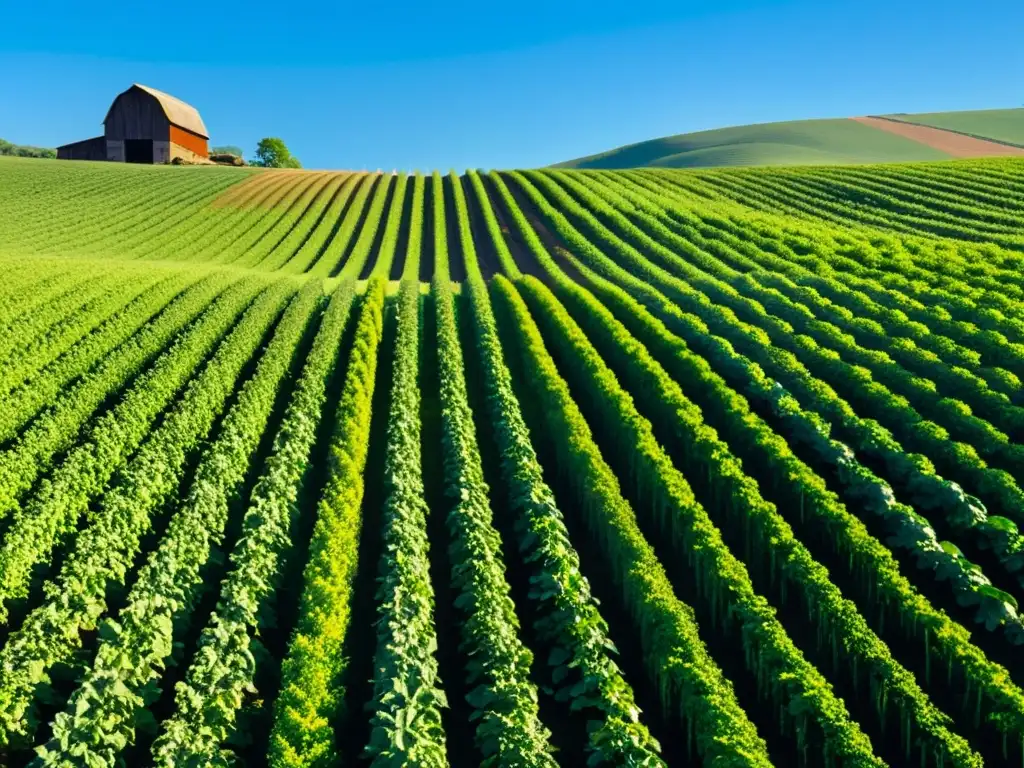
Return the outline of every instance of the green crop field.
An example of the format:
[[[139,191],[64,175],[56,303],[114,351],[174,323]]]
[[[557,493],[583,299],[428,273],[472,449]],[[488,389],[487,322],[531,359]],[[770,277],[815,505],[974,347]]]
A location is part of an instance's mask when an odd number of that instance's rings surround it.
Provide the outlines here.
[[[1024,147],[1024,108],[1010,109],[962,111],[941,113],[905,114],[887,115],[893,119],[954,131],[981,138],[990,139]]]
[[[1024,427],[1024,161],[1010,159],[770,169],[476,172],[422,175],[157,167],[0,158],[0,764],[16,766],[463,766],[966,767],[1024,765]]]

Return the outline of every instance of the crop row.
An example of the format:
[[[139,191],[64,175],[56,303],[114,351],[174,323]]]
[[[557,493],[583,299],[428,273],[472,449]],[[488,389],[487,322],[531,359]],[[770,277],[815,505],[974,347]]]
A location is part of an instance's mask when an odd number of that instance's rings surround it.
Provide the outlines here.
[[[124,171],[124,185],[71,164],[45,168],[37,183],[10,170],[13,223],[0,263],[10,274],[0,293],[0,519],[0,762],[52,766],[133,764],[335,766],[362,759],[375,764],[480,765],[977,766],[1024,760],[1024,623],[1016,603],[1024,593],[1024,465],[1018,444],[1024,431],[1024,283],[1016,242],[1024,185],[1014,162],[802,170],[369,173]],[[114,205],[99,219],[95,194]]]

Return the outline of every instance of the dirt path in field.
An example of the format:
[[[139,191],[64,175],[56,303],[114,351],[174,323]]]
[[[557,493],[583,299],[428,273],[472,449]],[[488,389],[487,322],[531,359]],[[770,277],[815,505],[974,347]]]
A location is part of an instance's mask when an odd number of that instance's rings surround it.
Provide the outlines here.
[[[972,137],[962,134],[937,128],[912,124],[884,118],[868,116],[849,118],[862,124],[908,138],[957,158],[970,158],[994,156],[1024,156],[1024,149],[1004,144]]]
[[[412,208],[414,196],[415,177],[410,175],[406,184],[402,206],[402,212],[394,258],[392,262],[388,280],[400,280],[403,273],[406,261],[411,227]]]
[[[541,213],[527,196],[518,186],[514,179],[505,177],[506,185],[514,200],[535,230],[541,241],[559,266],[573,281],[585,286],[587,282],[567,257],[569,250],[554,233],[550,231],[541,218]]]
[[[453,181],[449,175],[442,175],[441,191],[443,198],[444,214],[446,230],[446,244],[447,250],[449,279],[454,282],[465,283],[466,277],[465,255],[462,246],[458,219],[455,206]]]
[[[472,236],[479,266],[485,280],[490,280],[494,274],[502,272],[500,260],[483,216],[480,202],[471,181],[467,175],[463,174],[460,178],[468,211]]]
[[[510,252],[517,266],[523,273],[542,278],[546,276],[540,264],[521,237],[518,231],[512,229],[509,223],[510,217],[503,199],[494,188],[493,181],[485,174],[482,179],[491,207]]]

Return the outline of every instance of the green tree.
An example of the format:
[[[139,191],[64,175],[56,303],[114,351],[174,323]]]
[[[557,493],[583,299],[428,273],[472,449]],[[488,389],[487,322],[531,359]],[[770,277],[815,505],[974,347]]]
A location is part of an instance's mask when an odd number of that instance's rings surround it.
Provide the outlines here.
[[[55,149],[23,145],[17,145],[5,140],[0,139],[0,155],[6,155],[22,157],[30,157],[51,159],[56,158],[57,154]]]
[[[255,154],[256,158],[252,164],[258,166],[276,168],[300,168],[301,164],[289,151],[281,138],[269,137],[259,141]]]

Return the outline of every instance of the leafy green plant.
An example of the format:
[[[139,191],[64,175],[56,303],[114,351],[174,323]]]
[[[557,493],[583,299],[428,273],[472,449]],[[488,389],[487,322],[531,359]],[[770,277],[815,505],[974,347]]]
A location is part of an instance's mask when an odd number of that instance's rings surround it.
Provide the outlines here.
[[[293,291],[286,285],[277,285],[258,298],[188,386],[176,404],[121,471],[113,488],[104,495],[98,509],[80,530],[56,580],[47,585],[45,602],[33,610],[0,652],[6,672],[0,687],[0,725],[4,736],[23,738],[32,734],[36,723],[29,708],[53,666],[68,659],[81,642],[81,631],[92,629],[106,608],[108,584],[124,582],[144,537],[162,508],[177,489],[189,455],[206,436],[234,388],[237,377]],[[94,483],[102,487],[104,480],[90,480],[90,473],[113,470],[118,444],[110,435],[96,453],[109,462],[101,467],[90,466],[86,457],[61,466],[78,471],[78,476],[66,475],[54,484],[59,493],[16,530],[26,531],[19,547],[3,550],[8,593],[25,589],[31,566],[47,553],[48,535],[69,523],[57,517],[61,512],[77,512],[87,506]],[[146,390],[144,399],[125,399],[123,412],[111,414],[123,428],[121,434],[128,438],[132,426],[144,432],[148,427],[145,407],[156,398]],[[189,355],[202,352],[202,343],[182,347]],[[167,371],[167,385],[174,383],[173,371]],[[238,309],[229,305],[228,318]],[[215,330],[210,345],[220,334]]]
[[[734,698],[731,686],[713,661],[699,635],[692,610],[677,599],[660,562],[638,527],[633,510],[622,496],[616,476],[601,457],[587,425],[571,397],[514,287],[499,276],[492,284],[507,318],[507,327],[516,329],[524,370],[530,371],[531,390],[543,412],[546,439],[552,443],[551,457],[561,457],[561,473],[570,478],[575,503],[592,535],[598,540],[614,574],[618,573],[625,603],[641,637],[648,669],[657,681],[663,699],[676,696],[697,753],[705,759],[738,765],[770,765],[766,748]],[[861,734],[848,745],[872,763],[869,746]],[[847,718],[837,701],[829,712],[843,722]]]
[[[282,685],[274,706],[274,723],[270,741],[269,765],[274,766],[314,766],[338,764],[333,726],[339,713],[343,694],[339,681],[345,664],[341,646],[349,628],[352,585],[355,574],[360,534],[363,479],[369,444],[369,429],[383,319],[384,282],[376,280],[370,283],[362,304],[343,392],[334,419],[335,429],[330,447],[329,474],[317,508],[317,517],[305,570],[299,620],[282,665]]]
[[[385,471],[387,494],[384,508],[382,553],[378,567],[379,577],[373,695],[368,705],[372,733],[364,751],[374,766],[414,764],[434,768],[448,765],[440,710],[448,705],[444,692],[440,687],[435,652],[437,640],[433,619],[434,594],[429,575],[426,517],[421,464],[418,375],[419,321],[419,285],[412,281],[402,283],[397,301],[398,327],[388,426],[387,454]]]
[[[326,395],[327,384],[337,362],[341,337],[347,323],[354,297],[354,285],[344,282],[334,291],[290,401],[263,472],[254,488],[242,524],[242,532],[230,556],[230,570],[221,585],[217,607],[200,636],[198,648],[186,675],[176,688],[175,713],[161,725],[161,731],[152,748],[153,762],[160,767],[186,764],[229,765],[233,754],[225,746],[246,695],[254,693],[255,654],[260,644],[258,633],[268,619],[266,603],[279,584],[282,566],[292,544],[289,534],[298,511],[295,502],[308,471],[308,463]]]
[[[476,742],[484,766],[557,766],[548,741],[551,732],[540,722],[536,688],[530,678],[532,655],[519,638],[519,625],[501,558],[502,541],[493,523],[467,392],[455,313],[454,296],[443,274],[432,284],[437,308],[437,329],[447,522],[451,540],[449,547],[456,607],[462,619],[460,648],[467,659],[468,700],[474,711],[472,717],[476,722]]]
[[[172,660],[175,638],[188,623],[201,592],[202,568],[222,541],[231,503],[239,491],[268,420],[276,391],[282,384],[298,342],[321,301],[322,288],[314,282],[307,284],[286,310],[259,362],[256,374],[242,385],[237,400],[225,417],[219,435],[196,469],[196,481],[180,509],[172,517],[162,542],[143,567],[117,620],[108,619],[100,625],[101,644],[90,670],[53,723],[51,739],[37,751],[39,765],[62,765],[76,758],[96,765],[117,766],[120,749],[132,741],[141,712],[157,696],[160,677]]]

